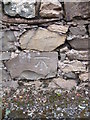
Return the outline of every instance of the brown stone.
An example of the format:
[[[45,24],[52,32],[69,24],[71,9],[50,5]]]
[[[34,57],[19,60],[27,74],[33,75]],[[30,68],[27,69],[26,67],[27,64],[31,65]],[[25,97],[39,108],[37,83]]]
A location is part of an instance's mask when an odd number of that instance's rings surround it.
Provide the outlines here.
[[[64,27],[64,25],[60,25],[52,24],[53,25],[49,25],[47,29],[51,31],[52,31],[60,33],[66,33],[68,30],[69,26],[65,25]]]
[[[39,28],[39,29],[35,31],[36,30],[30,30],[21,36],[20,40],[21,48],[23,49],[27,48],[26,49],[32,50],[45,51],[52,51],[61,45],[64,44],[66,37],[66,35],[60,35],[57,33],[46,30],[48,29],[43,28]]]
[[[88,2],[67,2],[63,3],[65,4],[66,18],[68,21],[73,19],[75,17],[79,16],[80,18],[80,16],[84,18],[86,18],[90,17],[90,1]]]
[[[50,53],[44,52],[35,52],[25,53],[23,52],[21,53],[16,57],[11,60],[10,59],[7,63],[6,61],[6,66],[10,72],[10,73],[12,77],[12,78],[19,77],[23,79],[28,79],[32,80],[44,78],[55,77],[57,72],[57,66],[58,56],[57,52],[48,52]]]
[[[90,73],[83,73],[79,75],[79,78],[80,80],[85,82],[89,80],[89,75]]]
[[[55,1],[49,0],[50,1],[41,0],[40,14],[41,17],[50,18],[62,18],[63,11],[62,10],[62,6],[58,0],[53,0]]]
[[[3,16],[2,17],[2,22],[6,24],[4,25],[15,24],[20,24],[18,25],[22,24],[35,25],[45,24],[47,23],[59,21],[61,20],[59,18],[55,18],[49,19],[50,18],[44,19],[43,18],[37,19],[30,19],[32,20],[21,18],[11,18],[5,15]]]

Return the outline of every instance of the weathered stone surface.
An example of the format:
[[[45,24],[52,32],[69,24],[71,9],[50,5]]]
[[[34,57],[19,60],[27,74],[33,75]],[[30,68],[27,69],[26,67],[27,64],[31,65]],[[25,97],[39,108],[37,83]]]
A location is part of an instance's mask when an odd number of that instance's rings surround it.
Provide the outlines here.
[[[4,65],[0,59],[0,68],[3,68],[4,66]]]
[[[83,73],[79,75],[79,78],[80,80],[85,82],[89,80],[89,75],[90,73]]]
[[[52,18],[62,18],[63,11],[62,10],[62,6],[58,0],[53,0],[55,1],[50,0],[46,1],[48,0],[44,1],[46,0],[41,0],[40,14],[41,17]]]
[[[53,88],[62,88],[68,90],[70,90],[74,87],[76,87],[76,81],[74,80],[65,80],[61,78],[56,78],[52,80],[52,83],[51,81],[48,87],[52,89]]]
[[[90,80],[90,70],[88,74],[89,82]]]
[[[2,72],[0,68],[1,73],[3,74],[0,76],[0,78],[2,81],[11,80],[10,76],[6,70],[2,69]]]
[[[65,60],[66,56],[66,54],[64,53],[60,53],[60,61],[63,62]]]
[[[15,50],[14,41],[15,43],[16,39],[14,33],[11,31],[7,31],[3,32],[5,31],[0,31],[0,36],[1,34],[0,39],[0,51],[4,51]]]
[[[90,46],[88,44],[90,40],[90,38],[80,38],[76,37],[71,40],[68,40],[69,43],[73,49],[80,50],[86,50],[90,49]]]
[[[11,56],[10,52],[2,52],[4,53],[0,52],[0,60],[6,60],[10,59],[10,54]]]
[[[32,50],[47,51],[51,51],[55,49],[61,45],[64,44],[66,37],[66,35],[60,35],[57,33],[48,31],[47,29],[43,28],[39,28],[39,29],[35,31],[33,30],[31,30],[22,35],[20,39],[21,48],[23,49],[27,48],[26,49]]]
[[[66,53],[67,57],[71,60],[90,60],[89,57],[89,52],[87,51],[78,51],[73,49],[67,52]]]
[[[85,35],[87,31],[86,30],[85,26],[81,26],[79,25],[76,27],[70,27],[69,31],[70,29],[70,34],[75,35]]]
[[[0,20],[1,22],[2,14],[2,5],[0,1]]]
[[[32,18],[35,17],[35,1],[37,0],[21,0],[23,1],[19,0],[3,0],[4,4],[4,10],[6,14],[12,16],[16,16],[18,14],[22,17],[28,18]]]
[[[74,18],[74,17],[81,16],[81,17],[86,18],[90,17],[90,1],[88,2],[67,2],[63,3],[65,4],[66,18],[68,21]]]
[[[78,25],[86,25],[90,23],[90,21],[85,19],[74,19],[73,21]]]
[[[2,81],[2,86],[5,87],[17,89],[18,86],[19,88],[18,81],[15,81],[11,80],[9,81]]]
[[[57,72],[57,64],[58,56],[57,52],[49,52],[51,53],[43,52],[37,52],[23,53],[24,52],[20,53],[17,57],[12,59],[13,60],[8,60],[10,61],[6,62],[6,66],[10,72],[10,73],[13,78],[18,77],[22,78],[23,79],[28,79],[32,80],[44,78],[55,77]]]
[[[59,60],[58,65],[58,66],[61,70],[62,71],[65,73],[72,72],[74,72],[78,71],[78,72],[82,71],[82,72],[86,71],[86,66],[81,62],[77,60],[69,61],[65,60],[67,61],[61,62]]]
[[[69,51],[68,47],[66,46],[64,46],[64,47],[60,49],[60,53],[63,53],[64,54]]]
[[[88,26],[89,36],[90,34],[90,23]]]
[[[60,25],[52,24],[53,25],[49,25],[47,29],[51,31],[52,31],[60,33],[66,33],[68,30],[69,26],[65,25],[64,27],[64,25]]]
[[[39,17],[37,16],[39,16],[39,12],[41,3],[41,0],[36,0],[35,7],[35,16]]]
[[[0,68],[0,85],[2,82],[2,68]]]
[[[42,84],[43,82],[40,82],[40,80],[34,80],[34,81],[23,82],[25,86],[27,86],[27,87],[31,85],[33,86],[34,85],[36,90],[38,90],[38,89],[40,90],[40,89],[42,89],[41,85],[42,86]],[[40,87],[41,87],[41,88]]]

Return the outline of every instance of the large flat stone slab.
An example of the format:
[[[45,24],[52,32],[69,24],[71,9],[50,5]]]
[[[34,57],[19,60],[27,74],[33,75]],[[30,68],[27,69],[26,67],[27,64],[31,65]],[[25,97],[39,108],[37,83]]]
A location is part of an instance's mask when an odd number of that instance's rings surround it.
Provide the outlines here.
[[[21,48],[24,49],[34,50],[43,51],[52,51],[61,45],[64,44],[66,37],[66,35],[61,35],[57,33],[53,32],[50,31],[44,28],[39,28],[38,30],[34,31],[35,30],[30,30],[21,36],[20,40]]]
[[[26,53],[23,52],[21,53],[16,57],[11,60],[10,59],[7,63],[6,61],[6,66],[10,72],[10,73],[13,79],[14,78],[19,77],[23,79],[27,79],[32,80],[44,78],[44,79],[46,78],[55,77],[57,72],[57,66],[58,56],[57,52],[40,52],[42,53],[38,52],[34,52]]]
[[[78,16],[79,18],[81,15],[82,18],[86,18],[90,17],[90,1],[88,2],[67,2],[63,3],[65,4],[66,18],[68,21],[73,19],[73,18]]]

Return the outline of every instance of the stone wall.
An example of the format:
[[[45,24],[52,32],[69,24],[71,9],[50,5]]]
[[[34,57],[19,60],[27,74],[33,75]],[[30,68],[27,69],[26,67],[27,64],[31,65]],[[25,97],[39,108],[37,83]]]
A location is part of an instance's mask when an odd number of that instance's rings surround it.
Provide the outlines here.
[[[34,80],[51,78],[56,77],[61,77],[67,80],[68,79],[74,79],[78,81],[83,81],[85,82],[89,80],[88,73],[89,75],[89,62],[90,58],[89,53],[90,45],[89,47],[90,35],[90,2],[60,2],[60,0],[47,0],[49,1],[41,0],[3,0],[0,4],[0,68],[2,68],[2,79],[3,81],[12,80],[26,80],[24,79],[30,80]]]

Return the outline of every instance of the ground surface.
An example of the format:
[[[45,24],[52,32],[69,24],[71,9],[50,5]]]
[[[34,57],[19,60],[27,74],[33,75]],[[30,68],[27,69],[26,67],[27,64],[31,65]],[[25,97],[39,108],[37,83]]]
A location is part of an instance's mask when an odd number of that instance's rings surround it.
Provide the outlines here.
[[[53,119],[54,118],[58,119],[59,118],[78,118],[89,119],[89,114],[90,110],[89,105],[89,87],[88,83],[84,83],[79,86],[80,87],[73,88],[73,89],[69,91],[64,89],[58,88],[52,89],[48,87],[48,85],[50,82],[50,80],[46,80],[48,81],[30,82],[19,82],[19,85],[17,89],[5,88],[3,90],[3,114],[4,120],[6,120],[12,118],[12,119],[19,118],[23,118],[23,119],[27,118],[31,118],[33,119],[38,118],[42,119],[43,118]]]

